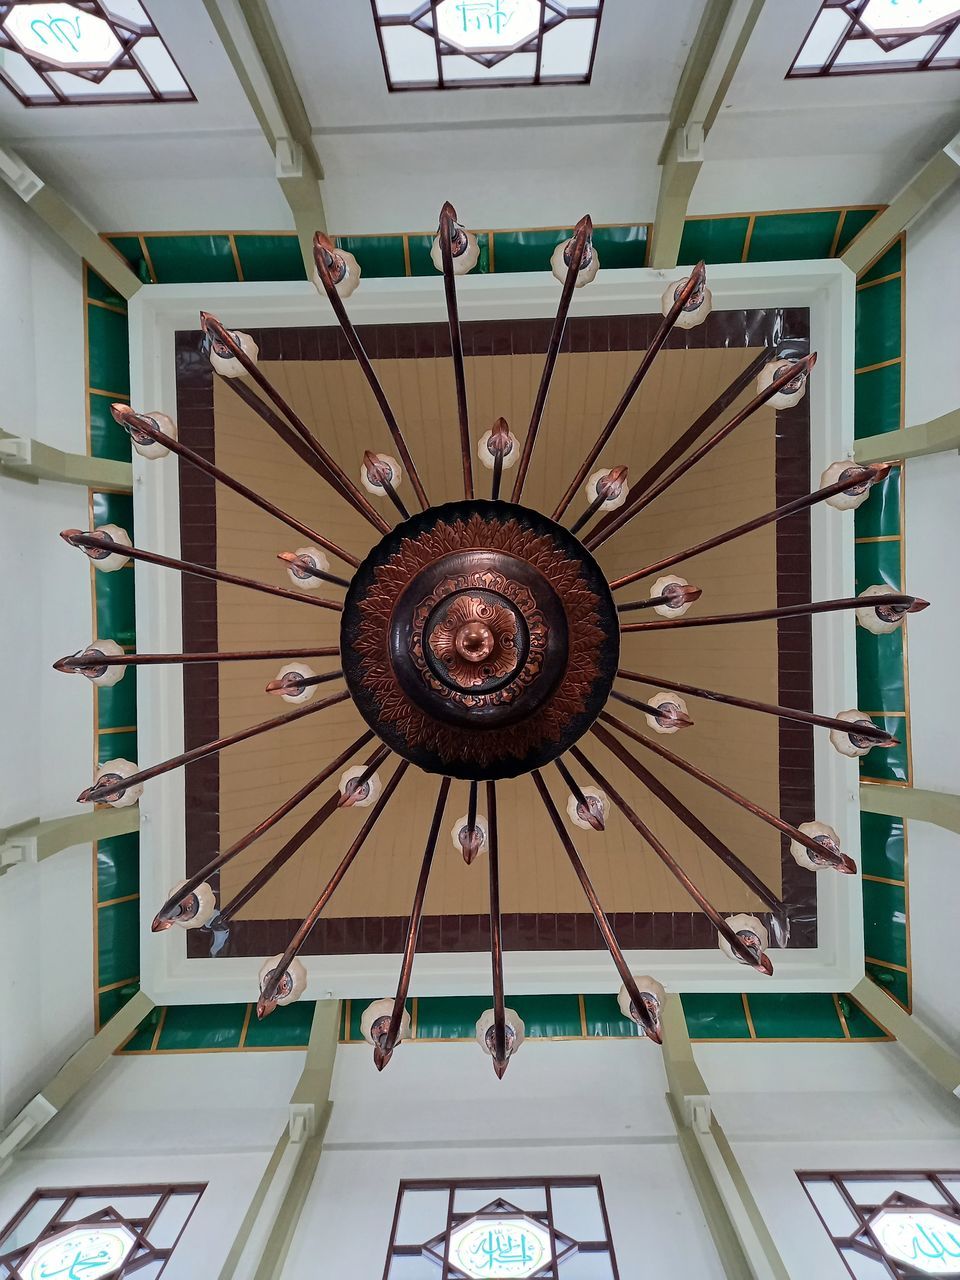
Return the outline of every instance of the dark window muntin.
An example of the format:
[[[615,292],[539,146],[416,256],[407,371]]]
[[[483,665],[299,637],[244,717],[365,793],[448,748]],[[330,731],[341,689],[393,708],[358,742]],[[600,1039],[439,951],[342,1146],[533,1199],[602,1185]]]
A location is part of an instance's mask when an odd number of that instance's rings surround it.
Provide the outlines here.
[[[960,68],[960,57],[937,60],[938,52],[960,26],[960,18],[949,19],[927,31],[895,36],[875,36],[859,17],[869,0],[822,0],[821,6],[814,17],[784,78],[810,79],[830,75],[836,76],[899,73],[930,70],[951,70]],[[836,60],[850,41],[869,40],[889,53],[924,35],[932,35],[936,37],[931,47],[922,58],[879,63],[867,62],[836,66]],[[798,67],[797,62],[813,30],[825,11],[841,9],[847,16],[848,24],[836,41],[830,53],[820,66]]]

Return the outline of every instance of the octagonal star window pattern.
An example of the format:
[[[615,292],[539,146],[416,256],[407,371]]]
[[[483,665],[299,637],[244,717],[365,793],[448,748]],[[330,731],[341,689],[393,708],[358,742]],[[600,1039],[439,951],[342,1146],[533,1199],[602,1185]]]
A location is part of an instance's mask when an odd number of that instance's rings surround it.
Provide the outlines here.
[[[527,1216],[500,1213],[477,1215],[451,1230],[448,1251],[448,1262],[473,1280],[482,1280],[493,1276],[510,1280],[514,1277],[531,1277],[554,1260],[549,1231],[540,1223]]]
[[[949,69],[960,67],[960,6],[950,0],[824,0],[787,73],[787,78]]]
[[[401,90],[589,83],[598,40],[603,0],[585,0],[573,6],[556,0],[418,0],[371,0],[387,85],[391,91]]]
[[[136,0],[80,0],[76,3],[45,3],[39,0],[4,3],[0,0],[0,78],[25,106],[41,106],[193,101],[195,97],[145,8]]]

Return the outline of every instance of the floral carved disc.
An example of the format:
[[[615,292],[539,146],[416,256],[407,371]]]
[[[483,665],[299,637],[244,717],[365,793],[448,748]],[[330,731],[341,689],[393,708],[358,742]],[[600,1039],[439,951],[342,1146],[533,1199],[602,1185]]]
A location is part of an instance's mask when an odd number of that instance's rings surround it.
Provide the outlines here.
[[[341,655],[347,684],[361,715],[390,748],[427,771],[474,779],[514,776],[539,767],[561,754],[588,729],[607,699],[617,664],[620,637],[616,610],[602,572],[582,545],[567,531],[541,515],[507,503],[472,500],[431,509],[404,522],[384,538],[358,569],[345,601],[341,627]]]

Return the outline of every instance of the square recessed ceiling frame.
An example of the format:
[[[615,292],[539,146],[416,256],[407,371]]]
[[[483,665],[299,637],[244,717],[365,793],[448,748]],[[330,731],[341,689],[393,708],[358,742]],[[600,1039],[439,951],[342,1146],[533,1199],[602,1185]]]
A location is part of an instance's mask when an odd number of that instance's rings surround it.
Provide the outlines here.
[[[570,4],[556,0],[370,0],[387,85],[389,92],[472,88],[588,84],[592,78],[604,0],[576,0]],[[508,44],[510,22],[523,21],[529,10],[540,12],[520,30],[521,39]],[[451,42],[452,23],[462,27],[460,44]]]
[[[809,392],[811,402],[810,489],[830,462],[847,456],[853,441],[854,276],[839,260],[717,265],[709,268],[714,309],[808,307],[811,345],[821,356]],[[156,906],[185,874],[186,848],[184,770],[174,770],[153,780],[141,798],[141,987],[157,1004],[245,1003],[256,986],[260,959],[249,957],[188,958],[185,931],[150,932]],[[731,963],[717,950],[639,950],[626,953],[634,972],[654,972],[673,991],[850,991],[864,975],[861,881],[858,876],[817,876],[817,947],[777,951],[772,979]],[[175,332],[197,329],[199,309],[214,311],[229,328],[296,327],[328,323],[308,282],[157,285],[134,296],[130,305],[131,403],[176,405]],[[554,317],[557,287],[547,272],[462,277],[457,283],[462,322]],[[606,951],[511,952],[514,988],[528,993],[608,992],[616,980]],[[139,544],[169,556],[181,555],[178,468],[158,466],[134,456],[134,516]],[[163,760],[185,750],[182,667],[164,666],[138,688],[139,753],[143,762]],[[446,321],[442,291],[434,278],[370,279],[351,301],[351,317],[356,325]],[[813,618],[814,704],[824,707],[856,706],[855,634],[848,614],[830,613]],[[395,986],[398,957],[385,954],[301,956],[309,975],[308,998],[356,998]],[[840,755],[822,734],[815,739],[817,814],[827,814],[853,857],[859,853],[859,781],[856,761]],[[828,599],[854,595],[853,528],[823,503],[811,512],[812,599]],[[136,575],[137,644],[145,651],[182,651],[181,579],[178,574]],[[638,268],[605,271],[573,306],[578,315],[658,314],[665,277],[660,270]],[[456,995],[488,990],[490,961],[488,952],[418,954],[411,995]]]
[[[193,92],[140,0],[74,0],[70,3],[43,3],[36,0],[0,1],[0,78],[24,106],[75,106],[197,101]],[[82,39],[84,18],[102,32],[105,45],[110,45],[102,58],[83,60]],[[38,15],[29,22],[16,20],[33,8]],[[26,32],[30,44],[22,43]]]
[[[953,12],[941,20],[898,31],[878,25],[879,31],[869,25],[872,7],[877,6],[877,0],[824,0],[784,78],[804,78],[826,76],[960,69],[960,5],[952,6]]]

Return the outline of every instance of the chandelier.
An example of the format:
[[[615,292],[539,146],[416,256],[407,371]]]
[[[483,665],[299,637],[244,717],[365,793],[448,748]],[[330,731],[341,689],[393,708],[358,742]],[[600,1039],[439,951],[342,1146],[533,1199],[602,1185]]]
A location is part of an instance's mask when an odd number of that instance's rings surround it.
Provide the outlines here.
[[[361,279],[356,258],[317,232],[313,282],[332,310],[382,413],[397,456],[365,451],[357,485],[259,368],[254,338],[201,312],[202,350],[226,385],[370,526],[377,541],[361,560],[180,441],[170,417],[114,403],[112,413],[144,458],[179,457],[302,535],[307,545],[280,555],[293,586],[283,587],[137,548],[117,525],[61,533],[106,573],[137,560],[341,614],[339,646],[172,654],[127,653],[105,638],[54,664],[59,671],[81,673],[96,685],[115,685],[128,666],[275,659],[285,663],[267,688],[295,709],[143,769],[127,759],[105,762],[78,801],[132,806],[150,779],[350,699],[367,726],[362,735],[259,824],[170,890],[151,927],[216,930],[342,807],[370,809],[362,826],[282,954],[267,959],[259,972],[258,1018],[302,995],[308,978],[298,954],[411,767],[438,778],[437,792],[407,925],[396,995],[372,1002],[360,1022],[380,1070],[411,1029],[406,1006],[431,868],[444,830],[452,778],[469,782],[468,812],[452,823],[451,841],[468,865],[487,856],[493,1003],[477,1023],[477,1038],[500,1078],[524,1037],[523,1021],[505,1002],[500,895],[499,786],[523,787],[545,811],[589,905],[621,980],[619,1007],[645,1037],[660,1043],[664,987],[655,977],[631,972],[578,847],[616,809],[710,921],[725,957],[770,976],[769,947],[790,941],[790,906],[648,768],[652,757],[665,760],[788,838],[795,863],[809,872],[857,874],[833,826],[813,818],[795,827],[667,748],[662,740],[694,724],[686,698],[704,699],[826,729],[837,752],[853,757],[897,741],[855,707],[831,717],[682,683],[622,666],[621,648],[636,633],[679,628],[742,626],[758,621],[849,610],[872,633],[892,632],[928,602],[878,584],[855,596],[745,612],[689,615],[702,590],[671,571],[689,558],[823,503],[844,511],[859,506],[890,465],[836,461],[822,474],[819,488],[724,532],[609,581],[594,558],[598,550],[764,405],[791,408],[803,397],[817,357],[786,341],[761,353],[636,481],[602,457],[672,329],[701,325],[713,305],[703,262],[664,291],[661,320],[622,396],[550,514],[524,507],[523,496],[575,290],[592,282],[600,266],[588,216],[553,254],[550,267],[562,286],[529,425],[521,441],[502,417],[476,439],[470,425],[456,281],[479,261],[478,241],[445,203],[431,257],[443,277],[456,397],[463,494],[455,502],[432,503],[383,388],[344,305]],[[764,914],[721,915],[602,767],[601,746],[763,902]],[[236,898],[220,905],[209,878],[335,777],[329,797]],[[568,798],[563,814],[546,784],[550,769],[558,774]],[[754,398],[725,419],[725,414],[755,378]],[[641,713],[646,733],[621,718],[621,706]],[[339,659],[339,668],[317,674],[307,660]],[[317,698],[324,683],[339,690]],[[331,557],[349,569],[332,572]]]

